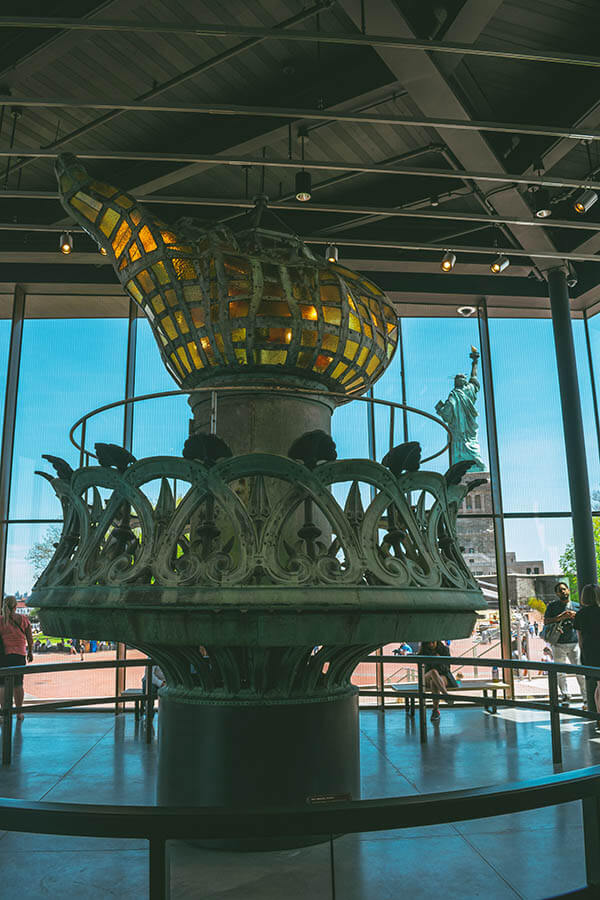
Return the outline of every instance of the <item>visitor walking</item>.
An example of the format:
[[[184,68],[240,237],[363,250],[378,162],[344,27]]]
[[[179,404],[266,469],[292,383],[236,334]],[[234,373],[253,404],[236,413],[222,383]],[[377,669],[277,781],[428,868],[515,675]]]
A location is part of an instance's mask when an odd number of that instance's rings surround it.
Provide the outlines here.
[[[576,633],[573,628],[573,621],[576,612],[571,608],[569,586],[564,582],[559,582],[554,588],[557,598],[549,603],[546,609],[544,619],[545,632],[543,636],[551,644],[555,663],[580,665],[580,656]],[[569,693],[566,673],[558,673],[558,685],[562,702],[568,704],[571,698]],[[586,686],[584,677],[578,674],[577,679],[580,687],[583,703],[586,698]],[[557,625],[561,627],[549,629],[549,625]]]
[[[581,606],[573,620],[573,627],[578,636],[580,649],[581,664],[587,666],[600,666],[600,586],[589,584],[583,587],[580,598]],[[600,682],[596,679],[586,677],[587,705],[589,713],[595,713],[599,711],[600,690],[599,686]],[[599,696],[594,697],[597,691]]]
[[[0,658],[0,667],[23,666],[28,662],[33,662],[33,640],[30,620],[27,616],[16,613],[17,601],[15,596],[9,595],[3,600],[0,618],[0,636],[2,647]],[[23,674],[15,674],[14,679],[14,700],[18,722],[24,719],[22,710],[24,697]],[[0,690],[0,702],[4,701],[4,689],[3,686]]]
[[[459,687],[451,672],[450,664],[440,659],[440,663],[432,662],[425,664],[425,689],[436,694],[443,694],[450,706],[454,701],[448,693],[447,687]],[[418,655],[435,656],[450,658],[450,651],[446,643],[442,641],[421,642]],[[439,697],[434,697],[431,720],[436,721],[440,720],[439,703]]]

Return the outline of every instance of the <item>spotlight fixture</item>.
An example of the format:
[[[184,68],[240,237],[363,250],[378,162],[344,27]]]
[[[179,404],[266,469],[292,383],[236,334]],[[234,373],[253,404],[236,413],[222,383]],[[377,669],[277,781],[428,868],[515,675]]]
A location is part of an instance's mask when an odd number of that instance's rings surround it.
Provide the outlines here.
[[[572,288],[576,286],[578,282],[578,278],[577,273],[573,265],[568,261],[568,273],[566,279],[567,287]]]
[[[442,259],[440,266],[442,271],[446,273],[452,271],[455,265],[456,261],[456,255],[451,251],[447,251]]]
[[[100,255],[107,256],[108,254],[108,252],[105,247],[101,246],[99,248]]]
[[[541,218],[551,217],[552,213],[550,206],[549,194],[546,188],[538,188],[534,193],[534,209],[536,217]]]
[[[295,178],[295,185],[296,199],[301,202],[306,202],[310,200],[312,187],[310,173],[302,169],[297,172]]]
[[[329,244],[326,249],[325,257],[328,263],[337,263],[339,254],[337,246],[334,244]]]
[[[68,255],[72,252],[73,248],[73,239],[71,233],[65,232],[61,234],[59,245],[59,249],[63,254]]]
[[[498,274],[505,270],[510,264],[509,258],[504,255],[499,255],[490,265],[490,269],[493,274]]]
[[[295,178],[295,189],[296,199],[301,202],[306,202],[310,200],[312,191],[311,174],[303,168],[297,172]],[[306,128],[301,128],[298,133],[301,143],[301,157],[303,164],[305,157],[305,141],[308,135]]]
[[[594,191],[590,189],[586,189],[580,194],[575,201],[574,206],[575,211],[580,214],[586,214],[598,200],[598,194]]]
[[[471,316],[476,313],[476,308],[472,306],[462,306],[457,308],[457,313],[461,316],[466,318]]]

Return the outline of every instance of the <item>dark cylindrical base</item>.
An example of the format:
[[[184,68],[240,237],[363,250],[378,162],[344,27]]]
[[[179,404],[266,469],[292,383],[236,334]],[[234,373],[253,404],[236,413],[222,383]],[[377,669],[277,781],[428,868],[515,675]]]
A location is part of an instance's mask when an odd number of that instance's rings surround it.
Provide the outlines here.
[[[159,754],[157,800],[160,805],[247,807],[303,805],[309,797],[345,794],[356,800],[360,796],[358,722],[358,697],[355,693],[322,701],[280,703],[269,705],[204,704],[171,698],[168,689],[161,698],[159,720]],[[202,841],[203,846],[251,850],[303,846],[323,839],[298,837],[286,839],[263,839]]]

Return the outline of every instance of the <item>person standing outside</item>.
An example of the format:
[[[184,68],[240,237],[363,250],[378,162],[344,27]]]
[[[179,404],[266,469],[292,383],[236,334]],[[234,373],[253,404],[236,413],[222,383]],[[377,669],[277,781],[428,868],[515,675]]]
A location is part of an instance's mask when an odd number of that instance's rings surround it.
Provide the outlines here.
[[[600,586],[589,584],[583,587],[581,594],[581,606],[573,620],[573,628],[577,633],[579,640],[581,664],[587,666],[600,666]],[[596,690],[600,692],[598,680],[586,677],[587,700],[588,712],[597,713],[599,709],[595,694]]]
[[[33,662],[33,642],[31,624],[27,616],[16,613],[17,602],[16,597],[9,595],[3,600],[0,618],[0,634],[3,646],[3,654],[0,660],[0,665],[4,667],[17,666],[23,666],[28,662]],[[14,698],[18,722],[22,721],[24,717],[22,710],[24,697],[23,675],[14,675]],[[2,701],[4,692],[2,688]]]
[[[570,591],[566,582],[560,581],[555,586],[556,599],[550,602],[546,609],[544,617],[544,625],[559,623],[562,628],[562,632],[557,641],[553,641],[552,646],[555,663],[580,665],[580,656],[577,635],[573,627],[575,612],[570,605]],[[558,673],[558,686],[563,703],[568,703],[571,698],[568,691],[567,677],[565,673]],[[577,678],[581,691],[584,704],[586,699],[586,685],[584,676],[578,674]]]

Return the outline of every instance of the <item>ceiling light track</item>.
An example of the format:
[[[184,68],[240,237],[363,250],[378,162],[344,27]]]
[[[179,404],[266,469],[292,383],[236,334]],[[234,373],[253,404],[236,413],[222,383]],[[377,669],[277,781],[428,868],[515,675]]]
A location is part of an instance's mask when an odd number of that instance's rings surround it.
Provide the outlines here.
[[[66,31],[75,30],[91,32],[119,32],[143,34],[184,34],[202,38],[235,36],[293,42],[310,42],[364,46],[456,54],[463,56],[480,56],[495,58],[600,68],[600,57],[557,52],[532,52],[509,50],[501,50],[491,47],[436,41],[426,41],[378,35],[363,34],[359,32],[337,33],[318,31],[252,27],[228,24],[172,23],[141,24],[137,21],[107,20],[102,22],[71,18],[7,17],[3,15],[0,19],[0,28],[27,28],[61,30]],[[332,2],[324,0],[316,6],[322,9],[331,8]]]
[[[466,119],[450,119],[425,117],[393,116],[369,113],[346,113],[329,110],[320,111],[300,108],[211,104],[162,104],[137,101],[121,102],[114,100],[97,101],[69,98],[13,98],[9,96],[0,96],[0,105],[10,104],[25,108],[69,108],[114,111],[159,112],[215,116],[233,116],[335,122],[354,124],[370,124],[405,127],[429,127],[437,129],[444,129],[519,134],[567,139],[578,141],[600,141],[600,131],[594,130],[579,131],[554,125],[526,125],[522,123],[507,123]]]
[[[268,168],[289,168],[296,169],[303,166],[307,170],[413,177],[429,177],[439,179],[486,181],[507,184],[536,185],[542,187],[571,188],[577,189],[590,188],[600,192],[600,182],[583,179],[562,178],[558,176],[479,172],[470,170],[436,169],[378,164],[369,165],[337,160],[311,160],[255,157],[249,158],[191,154],[174,154],[155,152],[105,151],[78,151],[78,158],[85,160],[104,160],[177,163],[189,164],[237,166],[264,166]],[[62,150],[36,150],[13,147],[13,151],[0,148],[0,158],[10,156],[25,158],[42,158],[55,159]],[[2,198],[30,195],[43,200],[44,192],[31,192],[13,191],[9,189],[2,192]],[[48,192],[48,196],[57,197],[57,192]],[[184,197],[177,202],[186,202]],[[320,185],[314,185],[315,190]]]

